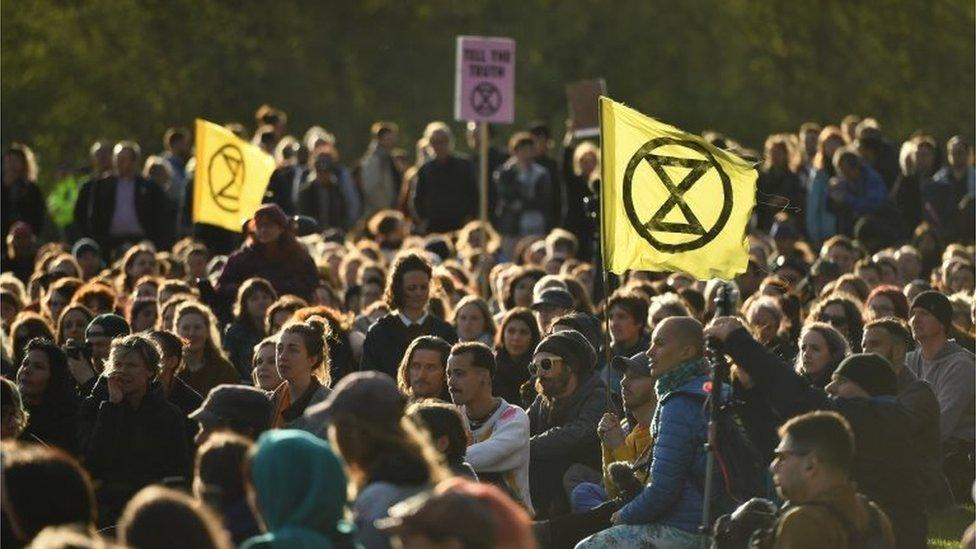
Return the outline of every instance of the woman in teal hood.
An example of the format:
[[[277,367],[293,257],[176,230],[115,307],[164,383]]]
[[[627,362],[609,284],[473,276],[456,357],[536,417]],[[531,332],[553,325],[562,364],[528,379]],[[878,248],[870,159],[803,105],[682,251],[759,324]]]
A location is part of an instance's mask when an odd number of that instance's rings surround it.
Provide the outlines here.
[[[242,549],[273,548],[320,548],[355,547],[352,524],[343,519],[347,493],[347,480],[342,464],[327,442],[303,431],[291,430],[275,430],[266,432],[260,437],[250,458],[248,492],[256,513],[260,516],[267,533],[250,539],[242,545]]]

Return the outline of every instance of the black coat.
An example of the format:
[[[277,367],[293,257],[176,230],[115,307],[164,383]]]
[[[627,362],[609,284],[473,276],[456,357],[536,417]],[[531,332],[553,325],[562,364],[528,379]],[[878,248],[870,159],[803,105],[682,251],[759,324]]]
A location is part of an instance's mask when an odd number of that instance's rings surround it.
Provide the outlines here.
[[[23,221],[30,225],[35,235],[39,235],[43,228],[46,212],[46,204],[37,183],[20,179],[9,184],[0,184],[0,230],[5,238],[13,223],[17,221]]]
[[[530,379],[528,364],[532,357],[530,352],[515,360],[506,350],[502,349],[496,353],[496,369],[493,380],[493,394],[504,399],[509,403],[526,409],[532,403],[523,401],[521,394],[521,386]]]
[[[304,182],[299,192],[297,209],[299,214],[314,218],[318,223],[321,230],[332,228],[348,229],[351,224],[352,220],[348,219],[348,208],[339,182],[341,174],[335,173],[335,181],[330,184],[323,184],[316,181],[314,179]]]
[[[77,412],[79,403],[77,399],[62,399],[58,402],[44,402],[35,406],[27,404],[25,406],[29,414],[28,424],[19,438],[23,440],[36,440],[46,444],[56,446],[76,456],[78,452],[78,429]]]
[[[419,168],[413,200],[413,209],[419,217],[427,222],[427,232],[440,233],[458,230],[468,221],[478,216],[479,193],[470,162],[466,159],[452,154],[446,161],[430,160]]]
[[[767,400],[772,409],[784,419],[815,410],[835,410],[847,419],[855,436],[855,453],[852,473],[860,491],[878,504],[891,520],[900,548],[926,547],[926,520],[921,481],[921,465],[917,442],[911,436],[912,413],[891,396],[867,398],[829,398],[822,389],[812,386],[792,368],[755,341],[745,328],[729,334],[724,348],[739,367],[744,369],[755,383],[755,387]]]
[[[97,413],[86,451],[86,466],[94,478],[100,481],[99,500],[103,507],[115,511],[140,489],[168,477],[188,477],[191,470],[184,423],[185,417],[177,406],[167,401],[159,387],[155,385],[144,397],[138,408],[133,408],[125,401],[115,404],[105,400],[98,403]]]
[[[253,366],[253,356],[254,346],[264,338],[264,334],[256,330],[248,323],[238,318],[228,325],[223,334],[222,346],[235,368],[240,374],[242,380],[250,383]]]
[[[162,247],[166,246],[165,240],[172,232],[168,225],[175,227],[176,220],[172,218],[167,219],[166,214],[171,211],[170,200],[165,193],[156,183],[137,176],[135,180],[135,188],[134,199],[137,218],[144,232],[144,237]],[[104,255],[108,255],[116,243],[112,241],[110,234],[111,225],[116,206],[116,189],[119,177],[113,175],[102,179],[94,183],[91,193],[88,227],[92,236],[100,244]]]
[[[452,344],[457,342],[456,331],[451,325],[431,314],[426,318],[415,335],[411,333],[401,320],[397,312],[387,314],[381,318],[370,327],[365,340],[360,366],[360,370],[375,370],[383,372],[396,379],[399,366],[407,348],[414,338],[424,335],[438,336]]]

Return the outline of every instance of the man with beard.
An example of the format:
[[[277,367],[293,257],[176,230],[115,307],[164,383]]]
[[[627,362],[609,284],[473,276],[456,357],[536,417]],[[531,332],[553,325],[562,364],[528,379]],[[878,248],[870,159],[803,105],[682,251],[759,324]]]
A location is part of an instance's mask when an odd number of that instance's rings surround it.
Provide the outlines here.
[[[528,369],[535,378],[539,394],[529,409],[530,429],[530,479],[531,497],[539,519],[569,512],[569,504],[562,478],[574,463],[591,468],[597,477],[600,466],[600,448],[596,429],[605,407],[605,386],[599,375],[594,372],[596,358],[594,349],[579,332],[569,330],[552,334],[542,340],[536,348]]]
[[[412,341],[404,354],[397,373],[398,388],[412,401],[417,401],[429,398],[444,400],[448,400],[448,396],[445,369],[448,357],[451,351],[451,344],[438,336],[421,336]]]
[[[529,488],[529,418],[521,408],[493,395],[492,382],[496,367],[494,354],[485,344],[477,342],[466,342],[453,345],[447,363],[447,383],[452,400],[461,410],[468,423],[472,437],[472,443],[467,449],[465,457],[467,462],[476,472],[480,481],[495,484],[520,503],[532,514],[533,509]]]

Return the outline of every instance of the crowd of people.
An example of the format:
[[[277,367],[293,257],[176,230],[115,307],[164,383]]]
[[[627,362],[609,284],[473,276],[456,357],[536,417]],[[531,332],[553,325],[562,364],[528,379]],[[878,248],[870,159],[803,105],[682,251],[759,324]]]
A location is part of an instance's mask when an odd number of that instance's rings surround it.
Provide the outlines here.
[[[4,150],[0,221],[5,242],[0,288],[2,363],[2,542],[5,547],[437,547],[699,547],[704,509],[714,520],[714,542],[721,547],[925,547],[929,516],[972,499],[976,437],[974,171],[972,146],[958,135],[943,143],[921,132],[895,147],[875,119],[847,116],[838,126],[804,123],[796,134],[772,134],[759,154],[714,131],[703,134],[713,144],[759,162],[757,202],[748,231],[749,267],[732,281],[698,280],[684,273],[631,272],[605,277],[596,234],[601,153],[595,143],[567,135],[554,159],[551,131],[544,123],[511,134],[506,150],[489,144],[489,222],[478,221],[478,157],[457,152],[453,128],[442,122],[429,123],[412,154],[400,149],[397,125],[378,121],[362,159],[344,165],[335,136],[318,126],[295,139],[280,109],[262,106],[252,134],[240,123],[226,126],[276,158],[265,201],[236,233],[192,222],[194,169],[192,134],[177,127],[165,132],[163,153],[145,158],[136,142],[96,142],[68,226],[54,227],[37,181],[38,168],[28,146],[14,142]],[[727,384],[712,391],[716,355],[731,364]],[[478,152],[477,132],[467,127],[468,146]],[[718,427],[708,452],[709,421]]]

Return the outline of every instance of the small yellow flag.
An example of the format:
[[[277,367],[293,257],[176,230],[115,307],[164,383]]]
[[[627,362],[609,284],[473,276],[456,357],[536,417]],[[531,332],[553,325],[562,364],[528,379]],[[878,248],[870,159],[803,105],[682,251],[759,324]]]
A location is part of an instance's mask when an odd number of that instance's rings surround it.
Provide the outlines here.
[[[232,231],[241,232],[243,221],[250,218],[261,204],[270,177],[275,168],[274,159],[259,148],[240,139],[225,127],[197,118],[195,135],[196,159],[194,182],[193,222],[210,224]]]
[[[600,97],[602,166],[601,205],[603,258],[607,269],[618,274],[626,270],[683,271],[700,279],[731,278],[746,270],[748,262],[746,229],[755,201],[757,173],[752,165],[740,158],[708,143],[702,138],[657,121],[606,97]]]

